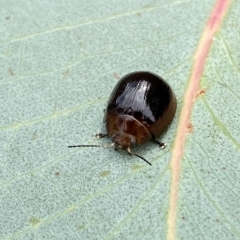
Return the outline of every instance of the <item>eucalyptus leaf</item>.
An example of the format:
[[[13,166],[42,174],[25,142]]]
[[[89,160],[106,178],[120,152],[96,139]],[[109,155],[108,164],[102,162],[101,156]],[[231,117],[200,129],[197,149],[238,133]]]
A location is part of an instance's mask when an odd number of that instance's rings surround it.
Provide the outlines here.
[[[168,239],[240,239],[240,233],[240,133],[240,83],[240,23],[239,19],[240,1],[232,1],[211,44],[200,83],[202,92],[195,100],[191,111],[190,130],[184,145],[184,150],[179,171],[180,176],[174,229],[170,229],[169,212],[171,199],[170,188],[174,177],[170,163],[175,150],[175,141],[193,66],[195,53],[214,5],[225,1],[206,0],[178,1],[171,0],[109,1],[49,1],[43,0],[27,1],[1,0],[0,5],[0,186],[0,239]],[[134,151],[151,162],[152,166],[122,151],[115,152],[112,148],[85,148],[69,149],[67,145],[84,144],[110,144],[110,139],[96,139],[95,134],[105,131],[103,112],[112,89],[121,77],[130,72],[142,70],[153,72],[163,77],[171,86],[177,97],[178,105],[177,112],[173,122],[159,140],[168,145],[163,151],[150,142],[135,148]],[[170,237],[171,230],[176,234]]]

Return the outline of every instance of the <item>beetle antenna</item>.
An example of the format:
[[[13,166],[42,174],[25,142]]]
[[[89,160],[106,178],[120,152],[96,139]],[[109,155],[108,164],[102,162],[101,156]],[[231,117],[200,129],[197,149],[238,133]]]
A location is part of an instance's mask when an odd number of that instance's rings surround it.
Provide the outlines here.
[[[151,163],[141,156],[137,154],[131,152],[130,148],[127,148],[127,152],[131,155],[134,155],[148,163],[149,165],[153,165]]]
[[[109,147],[113,147],[114,145],[114,143],[110,143],[112,144],[104,145],[74,145],[68,146],[68,148],[81,147],[104,147],[102,148]]]

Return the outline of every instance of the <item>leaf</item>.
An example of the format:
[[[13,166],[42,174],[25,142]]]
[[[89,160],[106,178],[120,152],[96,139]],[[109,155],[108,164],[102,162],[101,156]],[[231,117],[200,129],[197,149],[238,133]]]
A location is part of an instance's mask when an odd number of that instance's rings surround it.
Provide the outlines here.
[[[238,14],[240,10],[240,2],[223,0],[213,1],[138,1],[134,2],[108,1],[71,1],[6,1],[1,3],[0,46],[0,113],[0,239],[212,239],[238,239],[240,235],[240,207],[239,203],[240,185],[239,88],[240,63],[239,49],[240,25]],[[111,149],[91,148],[68,149],[69,144],[110,144],[110,139],[95,139],[94,134],[105,131],[102,121],[104,108],[111,92],[120,77],[130,72],[144,69],[157,73],[169,82],[177,96],[178,106],[176,118],[160,139],[168,144],[166,149],[160,150],[149,142],[133,150],[153,163],[151,167],[139,159]]]

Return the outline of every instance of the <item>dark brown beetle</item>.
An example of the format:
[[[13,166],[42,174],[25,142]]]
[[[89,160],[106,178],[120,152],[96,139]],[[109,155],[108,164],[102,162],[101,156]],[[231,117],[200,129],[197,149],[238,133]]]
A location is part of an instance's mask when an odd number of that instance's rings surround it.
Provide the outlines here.
[[[95,135],[100,138],[107,136],[112,138],[112,142],[111,146],[115,146],[115,150],[121,149],[126,150],[129,154],[134,155],[142,159],[151,165],[147,160],[131,151],[130,147],[142,144],[152,139],[156,143],[162,148],[166,145],[156,140],[171,122],[175,114],[177,104],[175,95],[167,82],[158,75],[148,72],[144,72],[134,72],[127,75],[120,79],[113,91],[109,99],[105,113],[104,120],[106,124],[107,134],[102,134],[102,133]],[[71,147],[98,147],[101,145],[77,145],[75,146],[68,146]]]

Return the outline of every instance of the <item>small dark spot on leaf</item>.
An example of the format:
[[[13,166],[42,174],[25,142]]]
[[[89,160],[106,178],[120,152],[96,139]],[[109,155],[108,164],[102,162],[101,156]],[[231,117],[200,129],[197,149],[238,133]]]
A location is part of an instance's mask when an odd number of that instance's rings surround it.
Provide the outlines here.
[[[59,176],[60,174],[60,172],[55,172],[55,176]]]
[[[12,75],[13,75],[13,72],[11,68],[9,68],[8,71],[9,74]]]
[[[101,177],[105,177],[109,175],[110,175],[110,171],[106,170],[107,171],[102,171],[100,174]]]
[[[85,224],[81,224],[83,225],[80,225],[76,228],[79,230],[81,230],[85,228]]]
[[[197,92],[196,97],[196,98],[200,96],[205,94],[206,90],[207,89],[201,89],[201,90]]]
[[[187,129],[188,133],[192,133],[193,131],[193,127],[192,123],[189,122],[187,125]]]
[[[6,17],[6,20],[9,20],[10,18],[10,16]]]

